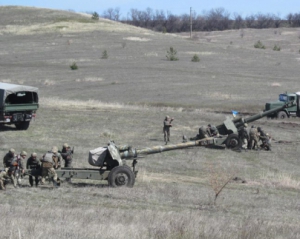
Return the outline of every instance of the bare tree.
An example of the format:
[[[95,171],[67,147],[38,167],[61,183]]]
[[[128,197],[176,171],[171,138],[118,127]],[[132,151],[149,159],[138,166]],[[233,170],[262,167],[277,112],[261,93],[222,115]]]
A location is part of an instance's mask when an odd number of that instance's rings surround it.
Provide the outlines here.
[[[241,15],[236,13],[234,13],[234,21],[233,28],[236,29],[240,29],[244,27],[244,21]]]

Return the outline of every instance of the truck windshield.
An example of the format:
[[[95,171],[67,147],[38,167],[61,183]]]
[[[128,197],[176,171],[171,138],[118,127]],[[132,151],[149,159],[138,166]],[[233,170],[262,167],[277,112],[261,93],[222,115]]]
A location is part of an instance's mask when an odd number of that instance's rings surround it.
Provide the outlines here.
[[[280,94],[279,97],[279,101],[287,102],[288,100],[288,96],[284,94]]]

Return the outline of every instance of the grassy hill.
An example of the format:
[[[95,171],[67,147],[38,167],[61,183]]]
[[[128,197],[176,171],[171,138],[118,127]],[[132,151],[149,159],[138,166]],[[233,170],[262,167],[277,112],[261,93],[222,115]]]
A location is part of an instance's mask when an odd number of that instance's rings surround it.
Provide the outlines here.
[[[0,7],[0,82],[37,86],[40,90],[40,108],[37,113],[37,118],[27,131],[17,131],[12,127],[6,126],[1,128],[0,143],[0,154],[1,158],[12,147],[18,151],[37,152],[40,156],[54,145],[60,146],[65,142],[75,147],[74,167],[91,167],[87,161],[89,150],[106,145],[111,138],[119,145],[130,144],[138,149],[163,144],[162,122],[166,114],[175,118],[171,134],[171,143],[179,143],[183,134],[194,137],[201,125],[219,124],[231,115],[217,112],[228,112],[233,109],[244,112],[259,113],[264,107],[265,102],[276,99],[279,93],[287,91],[298,92],[300,48],[299,29],[286,28],[258,30],[249,29],[219,32],[196,32],[190,40],[187,34],[164,34],[105,20],[93,21],[89,15],[45,9],[18,7]],[[280,121],[262,119],[254,123],[262,127],[274,137],[273,150],[269,152],[247,152],[239,153],[229,150],[200,148],[172,151],[139,159],[139,171],[134,188],[110,189],[106,184],[92,181],[75,181],[71,184],[64,183],[59,190],[52,189],[51,184],[31,189],[25,177],[22,188],[14,189],[10,184],[6,192],[1,192],[0,215],[4,219],[0,222],[3,238],[204,238],[299,238],[299,202],[298,198],[300,186],[299,150],[299,119]],[[178,62],[167,61],[166,54],[171,46],[177,50]],[[215,191],[231,177],[238,177],[228,184],[214,203]],[[265,50],[255,49],[254,44],[259,40],[266,46]],[[200,57],[200,62],[190,62],[195,53]],[[71,70],[70,65],[75,62],[79,70]],[[104,50],[108,52],[108,59],[101,59]],[[272,51],[275,44],[281,47],[281,51]]]

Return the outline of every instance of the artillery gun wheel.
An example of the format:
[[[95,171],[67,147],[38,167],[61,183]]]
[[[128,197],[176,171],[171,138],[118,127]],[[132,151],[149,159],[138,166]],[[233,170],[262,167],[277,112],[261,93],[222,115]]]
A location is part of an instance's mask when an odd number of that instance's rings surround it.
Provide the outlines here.
[[[133,186],[135,182],[135,176],[133,172],[130,168],[130,167],[126,165],[127,166],[118,166],[113,168],[110,172],[108,176],[108,182],[109,186],[114,187],[133,187]]]
[[[281,112],[278,112],[277,117],[279,119],[286,119],[287,118],[287,114],[283,111],[279,111]]]
[[[232,135],[229,135],[226,141],[226,147],[230,149],[237,149],[241,146],[241,142],[238,136],[239,135],[234,134],[230,134]]]
[[[23,122],[15,123],[15,127],[19,130],[27,130],[29,127],[30,122],[28,121]]]

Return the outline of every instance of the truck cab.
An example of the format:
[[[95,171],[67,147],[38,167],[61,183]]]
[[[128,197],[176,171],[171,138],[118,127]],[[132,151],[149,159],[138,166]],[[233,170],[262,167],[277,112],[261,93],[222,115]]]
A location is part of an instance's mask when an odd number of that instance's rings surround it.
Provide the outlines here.
[[[266,103],[264,112],[283,105],[289,102],[293,102],[294,103],[293,106],[288,107],[281,110],[272,114],[273,115],[269,115],[270,118],[274,118],[283,119],[293,116],[298,116],[298,113],[296,112],[299,112],[298,107],[298,101],[297,94],[295,93],[289,93],[285,92],[287,93],[279,94],[279,98],[278,101],[277,101]],[[300,96],[300,91],[299,94]]]
[[[11,125],[11,124],[15,125],[18,130],[27,130],[29,126],[31,120],[35,118],[36,112],[39,106],[38,101],[39,100],[38,95],[38,88],[30,86],[12,84],[4,83],[0,83],[0,124],[7,124]]]

